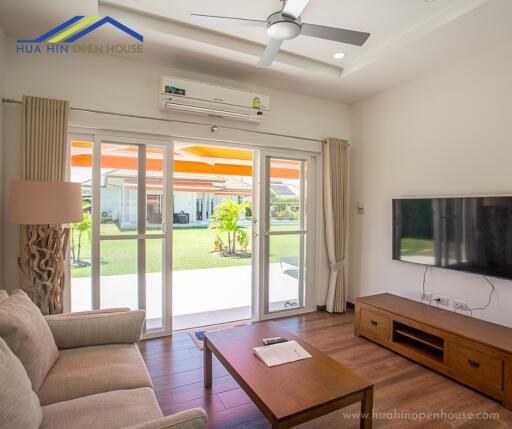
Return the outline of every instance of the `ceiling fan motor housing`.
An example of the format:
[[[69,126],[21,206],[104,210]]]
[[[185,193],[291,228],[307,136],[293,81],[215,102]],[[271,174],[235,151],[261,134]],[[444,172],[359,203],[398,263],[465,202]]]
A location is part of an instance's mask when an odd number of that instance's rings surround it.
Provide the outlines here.
[[[289,40],[294,38],[301,34],[301,23],[300,18],[295,19],[295,18],[284,15],[280,12],[276,12],[268,17],[267,22],[267,33],[270,38],[276,40]]]

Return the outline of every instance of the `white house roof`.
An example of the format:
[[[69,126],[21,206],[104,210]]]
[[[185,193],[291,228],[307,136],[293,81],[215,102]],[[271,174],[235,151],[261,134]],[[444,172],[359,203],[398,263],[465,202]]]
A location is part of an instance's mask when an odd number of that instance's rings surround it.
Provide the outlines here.
[[[174,181],[185,181],[190,182],[194,181],[201,182],[211,182],[214,188],[220,190],[238,190],[247,192],[252,190],[252,184],[246,182],[241,177],[225,175],[227,176],[195,173],[174,173]],[[296,185],[279,182],[270,184],[271,188],[278,196],[283,198],[297,196],[298,192]],[[128,178],[132,179],[137,178],[137,171],[124,169],[112,170],[103,172],[101,179],[102,184],[106,184],[108,178]],[[149,179],[163,179],[163,172],[154,171],[147,171],[146,176]],[[91,179],[82,182],[83,187],[91,187]]]

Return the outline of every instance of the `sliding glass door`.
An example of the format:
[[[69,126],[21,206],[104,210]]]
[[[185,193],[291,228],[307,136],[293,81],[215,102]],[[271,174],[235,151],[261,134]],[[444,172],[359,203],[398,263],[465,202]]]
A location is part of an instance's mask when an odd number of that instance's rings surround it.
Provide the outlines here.
[[[146,310],[145,334],[156,334],[171,331],[170,314],[166,309],[170,308],[170,270],[166,261],[171,259],[168,213],[172,213],[172,201],[170,197],[171,180],[168,176],[172,162],[171,144],[167,142],[150,142],[137,139],[101,136],[95,136],[94,142],[83,143],[75,139],[71,143],[71,179],[76,181],[80,176],[77,172],[77,166],[89,163],[83,153],[89,154],[90,174],[83,175],[81,183],[84,197],[84,209],[89,213],[90,227],[83,226],[80,238],[82,254],[88,255],[88,260],[77,261],[75,256],[71,264],[71,310],[96,309],[123,307]],[[78,242],[79,227],[73,226],[73,241]],[[79,278],[85,273],[85,281]],[[89,282],[90,288],[84,287]]]
[[[253,149],[243,147],[206,145],[192,142],[175,142],[100,135],[71,135],[70,139],[71,155],[70,179],[82,184],[84,223],[73,225],[70,256],[71,278],[71,311],[124,307],[146,310],[145,337],[168,334],[175,330],[250,319],[262,319],[314,310],[315,263],[319,253],[315,252],[316,156],[307,154]]]
[[[303,310],[312,304],[311,290],[307,290],[306,285],[311,285],[313,280],[314,253],[310,250],[314,242],[310,238],[310,225],[314,225],[314,211],[309,208],[314,206],[314,194],[307,191],[312,188],[308,175],[312,168],[313,161],[310,157],[271,152],[261,152],[261,175],[260,226],[260,265],[261,301],[263,318],[277,312],[295,312]]]

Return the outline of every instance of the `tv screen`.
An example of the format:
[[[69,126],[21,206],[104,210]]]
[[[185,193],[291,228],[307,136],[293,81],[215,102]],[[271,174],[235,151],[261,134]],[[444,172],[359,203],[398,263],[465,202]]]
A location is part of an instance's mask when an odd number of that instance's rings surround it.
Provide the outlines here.
[[[467,198],[433,198],[393,199],[393,259],[397,260],[446,268],[497,277],[512,279],[512,197],[471,197]]]

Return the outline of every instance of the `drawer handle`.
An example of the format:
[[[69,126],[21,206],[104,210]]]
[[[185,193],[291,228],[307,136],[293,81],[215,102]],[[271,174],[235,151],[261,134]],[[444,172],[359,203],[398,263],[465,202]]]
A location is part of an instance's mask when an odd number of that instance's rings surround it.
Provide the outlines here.
[[[377,326],[378,324],[378,322],[374,320],[370,320],[370,322],[373,326]]]
[[[478,368],[480,367],[480,363],[474,360],[470,359],[468,359],[468,364],[474,368]]]

